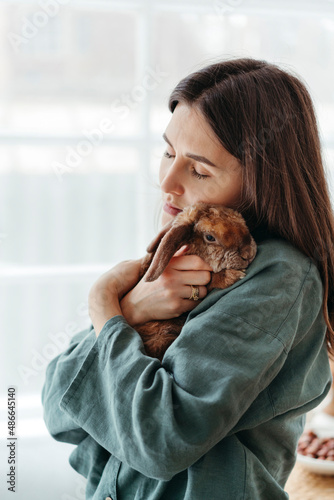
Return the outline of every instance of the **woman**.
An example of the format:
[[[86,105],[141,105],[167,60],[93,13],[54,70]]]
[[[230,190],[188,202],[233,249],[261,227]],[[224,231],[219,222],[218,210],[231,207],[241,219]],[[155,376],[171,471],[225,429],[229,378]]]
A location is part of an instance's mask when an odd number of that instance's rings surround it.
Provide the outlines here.
[[[164,135],[166,151],[161,162],[160,183],[164,208],[161,224],[166,223],[186,206],[200,201],[222,204],[239,210],[244,216],[258,245],[257,256],[247,270],[246,277],[227,289],[206,292],[211,270],[200,258],[177,253],[159,279],[152,283],[138,282],[139,261],[124,261],[99,278],[90,291],[89,304],[92,328],[74,336],[68,349],[49,364],[43,394],[46,425],[54,438],[79,445],[69,458],[72,466],[87,479],[87,498],[92,499],[192,500],[201,499],[288,499],[284,486],[295,462],[297,444],[305,422],[305,413],[319,404],[330,390],[330,372],[326,348],[333,349],[334,224],[322,163],[315,116],[308,92],[297,78],[268,63],[249,59],[240,59],[211,65],[183,79],[172,92],[168,103],[172,116]],[[148,320],[175,317],[188,310],[188,319],[180,335],[167,351],[162,361],[147,356],[135,326]],[[200,303],[191,300],[191,285],[198,287]]]

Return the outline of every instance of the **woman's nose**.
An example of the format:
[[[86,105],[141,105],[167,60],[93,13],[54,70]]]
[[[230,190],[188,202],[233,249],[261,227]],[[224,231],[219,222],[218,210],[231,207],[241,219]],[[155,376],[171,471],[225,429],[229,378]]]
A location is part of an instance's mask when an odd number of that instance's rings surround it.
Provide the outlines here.
[[[184,186],[182,180],[182,176],[180,171],[180,167],[175,160],[172,165],[163,173],[162,178],[160,185],[162,191],[166,193],[173,193],[179,195],[184,194]]]

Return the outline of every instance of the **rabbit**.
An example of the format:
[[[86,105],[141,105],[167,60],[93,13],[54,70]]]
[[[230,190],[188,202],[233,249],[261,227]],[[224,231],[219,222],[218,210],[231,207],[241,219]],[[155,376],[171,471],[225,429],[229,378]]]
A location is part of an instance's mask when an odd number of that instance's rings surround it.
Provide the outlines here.
[[[203,203],[199,203],[187,207],[162,229],[147,248],[147,254],[142,260],[140,271],[140,277],[149,282],[156,280],[163,272],[177,250],[186,244],[188,248],[184,254],[200,256],[213,270],[211,280],[207,286],[208,292],[215,288],[227,288],[245,276],[245,270],[255,257],[257,249],[256,243],[252,237],[241,214],[234,210],[220,205],[214,205]],[[162,361],[165,351],[178,336],[186,320],[188,312],[177,317],[165,320],[150,321],[135,327],[143,341],[146,354]]]

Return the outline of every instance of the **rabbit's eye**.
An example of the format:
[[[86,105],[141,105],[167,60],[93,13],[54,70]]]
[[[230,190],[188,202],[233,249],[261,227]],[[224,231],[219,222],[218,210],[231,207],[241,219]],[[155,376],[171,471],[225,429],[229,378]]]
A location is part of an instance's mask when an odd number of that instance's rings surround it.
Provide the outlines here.
[[[206,233],[205,238],[208,242],[213,242],[217,240],[214,238],[215,237],[209,234],[207,234]]]

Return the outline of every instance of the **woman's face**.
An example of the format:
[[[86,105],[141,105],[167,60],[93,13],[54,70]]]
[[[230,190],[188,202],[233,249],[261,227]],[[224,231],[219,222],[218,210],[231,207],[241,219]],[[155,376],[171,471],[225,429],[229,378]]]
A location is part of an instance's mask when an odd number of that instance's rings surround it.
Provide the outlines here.
[[[222,146],[209,125],[197,109],[180,103],[176,107],[169,123],[163,136],[167,144],[163,157],[161,161],[159,179],[162,192],[163,205],[162,224],[164,225],[177,215],[184,207],[200,202],[219,204],[235,209],[240,199],[242,179],[242,167],[238,159],[233,156]]]

